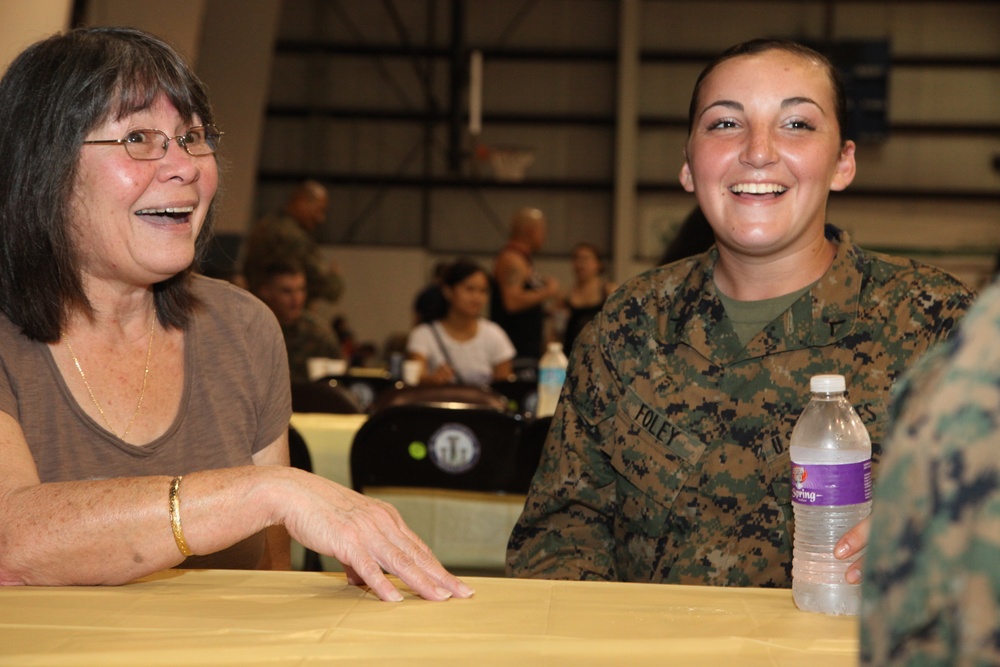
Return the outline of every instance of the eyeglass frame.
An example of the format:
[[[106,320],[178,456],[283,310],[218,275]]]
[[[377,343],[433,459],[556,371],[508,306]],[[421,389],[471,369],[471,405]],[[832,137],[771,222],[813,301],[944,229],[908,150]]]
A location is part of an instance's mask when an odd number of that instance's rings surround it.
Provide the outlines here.
[[[152,128],[137,128],[128,131],[125,137],[115,140],[108,139],[100,140],[85,140],[81,144],[90,145],[122,145],[131,158],[140,161],[150,161],[163,159],[166,155],[171,139],[179,146],[184,149],[187,154],[193,157],[202,157],[215,154],[221,137],[225,134],[214,125],[198,125],[190,127],[184,134],[171,136],[161,130]],[[130,134],[138,132],[145,133],[149,132],[158,134],[164,138],[162,146],[163,154],[157,157],[136,157],[129,151],[127,138]],[[210,134],[216,137],[217,146],[206,153],[191,153],[186,143],[185,136],[196,130],[203,130],[205,137],[205,145],[210,147],[208,140]],[[213,128],[216,132],[209,133],[208,128]]]

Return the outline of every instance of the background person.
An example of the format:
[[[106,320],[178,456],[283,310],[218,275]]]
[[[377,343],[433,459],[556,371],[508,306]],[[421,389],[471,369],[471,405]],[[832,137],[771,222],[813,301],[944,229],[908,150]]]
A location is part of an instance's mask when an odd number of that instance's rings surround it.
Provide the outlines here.
[[[307,305],[318,299],[333,303],[339,300],[344,288],[337,264],[324,260],[321,249],[314,237],[316,229],[326,221],[329,205],[328,189],[316,181],[309,180],[302,183],[291,192],[282,215],[268,216],[261,220],[250,233],[246,241],[243,271],[249,289],[255,293],[266,276],[265,268],[275,260],[292,261],[304,266],[308,286]]]
[[[391,507],[288,465],[289,384],[284,349],[273,315],[244,289],[192,273],[196,253],[208,240],[218,175],[215,153],[220,137],[203,85],[170,47],[148,34],[128,28],[90,28],[52,37],[27,48],[10,66],[0,84],[0,252],[5,257],[0,272],[0,585],[120,584],[169,567],[288,568],[288,533],[308,548],[340,559],[351,583],[367,582],[382,600],[403,599],[382,571],[388,569],[429,600],[472,594],[466,585],[447,573]]]
[[[443,318],[447,312],[448,304],[444,296],[442,285],[443,274],[451,263],[442,259],[434,264],[431,282],[418,292],[414,299],[413,309],[414,313],[414,326],[427,322],[431,322]]]
[[[560,294],[559,282],[553,277],[542,277],[534,270],[532,256],[542,248],[546,239],[547,221],[540,209],[526,208],[518,211],[513,218],[508,242],[496,257],[494,271],[494,292],[491,298],[491,319],[503,328],[514,345],[519,358],[538,360],[542,351],[546,313],[545,307]]]
[[[419,325],[411,331],[406,345],[409,358],[422,362],[421,384],[438,385],[444,384],[487,385],[496,380],[505,380],[511,375],[515,348],[504,331],[497,324],[482,317],[489,299],[489,279],[484,269],[474,262],[459,259],[446,268],[442,277],[442,290],[448,306],[446,315],[441,319]]]
[[[947,273],[907,260],[869,253],[854,245],[847,234],[825,224],[829,191],[845,189],[855,176],[854,143],[841,137],[846,104],[837,73],[823,56],[798,44],[777,40],[756,40],[734,47],[708,65],[694,85],[681,183],[696,197],[714,231],[717,245],[708,252],[650,271],[629,281],[609,298],[605,308],[575,343],[572,363],[539,468],[508,546],[508,571],[516,576],[749,586],[790,587],[792,521],[787,444],[793,426],[809,397],[809,377],[821,373],[843,374],[847,379],[848,395],[870,432],[876,469],[882,452],[887,397],[896,378],[935,342],[946,338],[973,298],[970,292]],[[839,541],[835,555],[848,558],[864,546],[866,521]],[[858,581],[861,563],[849,567],[847,581]]]
[[[585,325],[591,321],[600,311],[605,301],[616,286],[604,276],[605,264],[599,250],[594,244],[583,242],[574,245],[571,263],[574,276],[574,284],[564,299],[563,306],[566,312],[566,321],[563,339],[563,348],[568,357],[574,341]]]
[[[329,326],[325,326],[316,316],[305,309],[307,290],[307,277],[301,266],[289,261],[276,260],[265,267],[263,281],[259,286],[256,294],[273,312],[280,326],[287,354],[290,378],[292,384],[309,382],[308,362],[310,358],[321,358],[338,359],[342,357],[340,346]]]

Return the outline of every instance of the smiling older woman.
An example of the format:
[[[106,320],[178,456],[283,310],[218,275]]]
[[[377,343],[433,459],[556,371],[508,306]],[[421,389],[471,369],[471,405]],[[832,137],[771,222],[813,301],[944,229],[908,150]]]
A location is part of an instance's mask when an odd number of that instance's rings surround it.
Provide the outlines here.
[[[288,466],[287,431],[290,412],[288,369],[279,326],[265,306],[242,290],[192,273],[196,254],[209,238],[213,200],[219,179],[215,154],[222,140],[202,85],[168,44],[132,28],[79,29],[35,44],[15,59],[0,84],[0,312],[0,584],[74,584],[119,583],[172,566],[245,568],[289,566],[288,533],[305,546],[341,559],[353,583],[367,582],[383,600],[403,599],[382,571],[388,569],[428,600],[471,595],[471,589],[446,571],[391,507]]]
[[[791,430],[808,397],[809,376],[826,372],[846,376],[851,399],[870,431],[876,462],[880,455],[889,390],[899,375],[935,342],[946,338],[971,301],[972,293],[948,274],[915,262],[864,252],[845,233],[825,223],[828,193],[848,187],[855,174],[855,144],[842,136],[845,103],[843,89],[831,64],[821,54],[790,41],[757,40],[732,47],[704,69],[693,90],[681,184],[696,197],[717,239],[709,252],[655,269],[628,282],[609,298],[602,312],[575,343],[569,374],[538,471],[508,549],[508,570],[518,576],[790,587],[792,519],[787,444]],[[847,559],[866,543],[866,522],[842,538],[835,555]],[[857,561],[847,572],[848,581],[857,581],[861,565]]]

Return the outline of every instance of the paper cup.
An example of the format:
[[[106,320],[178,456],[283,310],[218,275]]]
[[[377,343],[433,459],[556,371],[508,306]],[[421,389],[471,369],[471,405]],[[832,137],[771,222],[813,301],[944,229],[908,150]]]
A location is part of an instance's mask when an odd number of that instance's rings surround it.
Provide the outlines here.
[[[324,358],[315,357],[307,359],[307,373],[310,381],[318,380],[326,376],[327,363],[328,359]]]
[[[327,359],[327,375],[336,376],[341,376],[346,374],[348,369],[348,362],[343,359]]]
[[[309,379],[313,381],[329,376],[335,376],[344,375],[347,371],[347,361],[342,359],[337,359],[318,357],[314,357],[307,360],[307,371]]]
[[[422,368],[422,362],[418,360],[405,360],[402,365],[403,382],[407,385],[414,386],[419,384]]]

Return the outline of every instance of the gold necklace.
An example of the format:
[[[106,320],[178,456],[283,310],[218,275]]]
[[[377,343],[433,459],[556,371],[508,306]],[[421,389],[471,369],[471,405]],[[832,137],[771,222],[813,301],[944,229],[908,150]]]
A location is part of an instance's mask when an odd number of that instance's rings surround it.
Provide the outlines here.
[[[94,394],[88,382],[80,363],[73,350],[64,333],[63,339],[75,365],[83,381],[89,395],[109,430],[119,439],[124,440],[141,407],[147,384],[152,345],[156,319],[154,310],[150,328],[148,347],[143,376],[142,386],[136,409],[121,435],[114,429]]]

